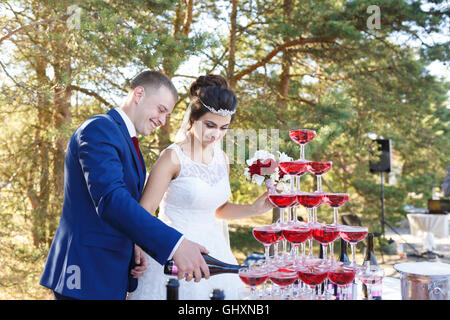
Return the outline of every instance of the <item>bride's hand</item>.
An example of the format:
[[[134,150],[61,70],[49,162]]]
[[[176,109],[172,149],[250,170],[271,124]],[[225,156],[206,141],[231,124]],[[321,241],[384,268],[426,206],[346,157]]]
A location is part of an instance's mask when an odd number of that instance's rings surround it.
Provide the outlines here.
[[[132,269],[130,273],[134,278],[138,278],[142,276],[147,268],[147,258],[144,251],[139,247],[140,246],[135,245],[134,253],[136,266]]]
[[[262,214],[267,212],[272,209],[274,207],[270,201],[268,196],[268,192],[267,191],[257,199],[252,205],[253,208],[255,213],[258,214]]]

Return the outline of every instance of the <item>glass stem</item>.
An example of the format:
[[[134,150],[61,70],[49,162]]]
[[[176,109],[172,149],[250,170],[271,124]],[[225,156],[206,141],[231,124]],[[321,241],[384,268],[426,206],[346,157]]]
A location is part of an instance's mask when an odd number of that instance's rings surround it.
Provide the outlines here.
[[[334,224],[337,225],[339,220],[338,212],[338,208],[336,207],[334,207]]]
[[[355,244],[353,243],[351,243],[352,259],[352,264],[355,265],[356,265],[356,255]]]
[[[304,160],[305,158],[305,154],[304,156],[305,151],[304,144],[300,144],[300,160]]]
[[[279,241],[277,241],[274,246],[274,260],[276,261],[278,260],[279,250]]]
[[[370,285],[366,285],[367,290],[367,294],[368,300],[373,300],[372,293],[372,285],[368,284]]]
[[[265,260],[268,265],[269,261],[270,249],[270,244],[268,245],[264,245],[265,249]]]
[[[317,191],[322,191],[322,182],[321,175],[318,175],[317,178]]]
[[[334,241],[330,243],[330,260],[331,264],[334,264]]]
[[[304,241],[302,244],[301,242],[302,252],[302,261],[303,263],[306,255],[306,247]]]

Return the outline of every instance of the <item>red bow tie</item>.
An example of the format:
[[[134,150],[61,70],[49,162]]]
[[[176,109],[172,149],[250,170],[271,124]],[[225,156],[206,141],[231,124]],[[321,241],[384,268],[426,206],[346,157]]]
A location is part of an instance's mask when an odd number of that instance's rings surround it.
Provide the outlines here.
[[[139,142],[138,138],[135,136],[131,138],[133,139],[132,140],[134,145],[140,162],[142,169],[144,169],[141,157],[140,155]]]

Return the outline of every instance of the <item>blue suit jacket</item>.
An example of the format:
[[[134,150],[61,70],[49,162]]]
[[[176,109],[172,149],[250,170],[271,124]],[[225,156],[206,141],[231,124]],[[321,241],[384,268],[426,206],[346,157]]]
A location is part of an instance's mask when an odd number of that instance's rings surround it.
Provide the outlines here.
[[[81,299],[125,299],[127,290],[131,292],[138,282],[128,274],[133,264],[134,242],[161,264],[165,263],[173,248],[181,236],[179,232],[167,226],[140,206],[138,202],[141,196],[145,180],[145,166],[143,170],[124,122],[116,110],[111,110],[105,115],[100,115],[90,118],[79,127],[70,139],[65,155],[64,196],[62,214],[47,259],[40,284],[66,296]]]

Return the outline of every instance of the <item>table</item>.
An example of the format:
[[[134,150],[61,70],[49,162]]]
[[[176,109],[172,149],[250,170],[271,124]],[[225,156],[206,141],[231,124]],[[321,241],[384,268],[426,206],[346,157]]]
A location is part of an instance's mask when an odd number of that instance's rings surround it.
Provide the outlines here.
[[[432,253],[432,250],[436,248],[434,240],[434,236],[441,238],[448,237],[448,215],[442,214],[431,214],[411,213],[407,215],[410,226],[411,234],[414,236],[423,236],[423,246],[426,251]]]

